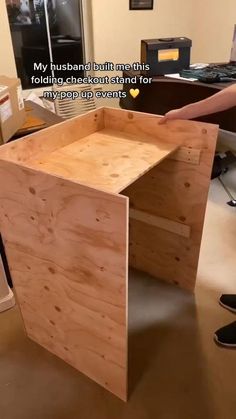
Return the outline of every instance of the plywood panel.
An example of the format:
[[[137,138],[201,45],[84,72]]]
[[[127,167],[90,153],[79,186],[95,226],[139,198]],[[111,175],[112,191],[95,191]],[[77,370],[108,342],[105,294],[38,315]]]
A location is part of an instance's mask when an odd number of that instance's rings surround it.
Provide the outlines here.
[[[127,396],[127,292],[129,199],[130,203],[130,243],[129,257],[130,265],[162,279],[190,290],[194,289],[211,170],[218,130],[216,126],[188,121],[172,121],[160,126],[158,116],[106,108],[92,112],[0,148],[0,179],[4,180],[0,186],[0,227],[5,243],[11,270],[27,333],[34,340],[124,400]]]
[[[0,178],[5,180],[0,189],[0,223],[15,287],[27,334],[34,340],[124,400],[127,398],[127,248],[128,211],[127,198],[104,193],[78,184],[6,162],[0,160]]]
[[[57,174],[77,181],[81,184],[85,184],[100,190],[116,193],[120,192],[150,169],[177,149],[177,145],[159,143],[150,137],[144,139],[140,136],[106,129],[92,134],[83,138],[52,153],[39,160],[32,160],[30,164],[34,167],[52,174]]]
[[[212,151],[211,142],[210,143],[212,137],[215,142],[218,130],[218,126],[199,122],[188,121],[180,120],[170,121],[162,125],[159,124],[161,118],[156,115],[110,108],[104,108],[104,123],[106,128],[134,134],[148,138],[150,135],[154,141],[155,140],[162,144],[176,144],[182,147],[191,147],[194,149],[207,149]]]
[[[172,121],[163,126],[158,125],[158,118],[152,115],[136,113],[131,117],[126,114],[122,115],[120,111],[106,110],[105,125],[115,127],[117,123],[126,132],[136,132],[136,130],[145,134],[153,133],[159,141],[166,139],[167,142],[171,141],[186,149],[195,150],[192,154],[193,161],[171,160],[175,155],[162,162],[125,190],[123,194],[130,198],[130,206],[134,212],[138,211],[145,214],[145,220],[137,219],[131,219],[130,226],[130,265],[151,274],[156,277],[180,286],[189,290],[194,290],[197,272],[199,254],[212,165],[218,130],[217,126],[189,121]],[[171,231],[163,224],[147,223],[148,217],[152,220],[158,217],[162,219],[189,227],[190,234],[183,238],[177,231]]]
[[[131,220],[130,231],[130,255],[129,260],[130,266],[142,271],[147,272],[154,277],[193,292],[196,276],[196,272],[198,261],[199,244],[175,234],[159,228],[155,228],[151,225],[146,224],[135,220]]]
[[[30,167],[30,159],[42,158],[54,151],[86,136],[103,128],[104,128],[103,110],[102,108],[95,111],[88,112],[87,114],[73,118],[72,119],[50,127],[41,131],[2,146],[0,152],[0,157],[7,160],[20,162]]]
[[[130,265],[149,273],[156,277],[178,285],[189,290],[194,290],[195,285],[202,234],[209,182],[209,174],[204,178],[204,172],[196,171],[188,169],[191,166],[187,163],[174,162],[170,160],[162,163],[126,190],[125,194],[130,197],[132,207],[146,212],[152,215],[157,215],[190,227],[191,234],[188,239],[173,232],[137,221],[131,219],[130,234]]]

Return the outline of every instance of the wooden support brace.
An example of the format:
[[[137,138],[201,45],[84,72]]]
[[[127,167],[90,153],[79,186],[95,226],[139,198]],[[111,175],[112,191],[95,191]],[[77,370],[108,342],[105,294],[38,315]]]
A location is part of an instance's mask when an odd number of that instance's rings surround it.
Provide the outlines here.
[[[173,160],[184,162],[195,165],[199,165],[200,164],[201,150],[199,149],[195,149],[187,147],[180,147],[178,150],[169,157],[172,161]]]
[[[131,218],[162,229],[181,236],[186,238],[190,238],[191,230],[190,226],[180,223],[161,217],[156,216],[146,213],[146,212],[130,208],[130,218]]]

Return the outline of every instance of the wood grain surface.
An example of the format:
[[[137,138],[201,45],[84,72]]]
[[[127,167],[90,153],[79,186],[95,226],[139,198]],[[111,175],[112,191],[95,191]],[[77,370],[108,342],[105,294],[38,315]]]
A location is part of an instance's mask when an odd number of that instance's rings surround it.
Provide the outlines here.
[[[108,194],[83,186],[7,162],[0,161],[0,175],[4,182],[0,188],[0,208],[1,230],[3,235],[10,267],[25,326],[28,336],[124,400],[127,398],[127,271],[128,200],[124,197]]]
[[[122,399],[127,400],[127,303],[128,265],[149,273],[156,277],[190,290],[194,290],[211,171],[218,130],[218,126],[188,121],[171,121],[164,125],[159,125],[159,116],[107,108],[101,108],[9,144],[0,147],[0,178],[4,180],[0,185],[0,226],[27,334],[37,342]]]
[[[82,115],[67,121],[63,122],[17,140],[1,147],[0,158],[6,159],[9,161],[18,162],[28,167],[31,167],[30,161],[43,158],[56,150],[93,133],[103,128],[104,128],[104,112],[102,108],[95,111],[88,112],[86,115]]]
[[[64,177],[78,181],[81,184],[88,185],[97,189],[115,193],[119,193],[178,148],[176,145],[159,143],[151,138],[143,138],[139,136],[112,130],[103,129],[70,144],[50,154],[43,159],[35,161],[31,160],[31,166],[45,171],[52,174],[60,175]]]
[[[218,131],[218,126],[190,121],[171,121],[164,125],[159,125],[160,118],[154,115],[110,109],[105,110],[105,126],[114,129],[118,128],[125,132],[141,135],[151,135],[159,142],[171,143],[195,151],[191,154],[190,161],[181,161],[183,157],[173,160],[174,154],[155,167],[126,189],[123,194],[130,198],[130,206],[133,211],[140,211],[146,214],[145,220],[130,219],[130,252],[129,261],[130,265],[149,274],[187,289],[193,291],[195,286],[200,248],[212,166]],[[181,237],[177,232],[171,231],[163,225],[159,227],[152,222],[147,223],[148,215],[152,217],[160,217],[175,223],[182,223],[184,228],[188,226],[191,232],[189,237]]]

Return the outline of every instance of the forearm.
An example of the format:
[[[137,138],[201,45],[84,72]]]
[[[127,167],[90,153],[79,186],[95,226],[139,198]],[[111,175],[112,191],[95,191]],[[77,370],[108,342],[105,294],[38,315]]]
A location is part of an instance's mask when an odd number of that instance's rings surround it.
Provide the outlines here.
[[[191,104],[181,108],[181,112],[183,113],[183,117],[187,119],[193,119],[201,116],[218,112],[228,109],[236,105],[236,84],[229,87],[204,100]]]

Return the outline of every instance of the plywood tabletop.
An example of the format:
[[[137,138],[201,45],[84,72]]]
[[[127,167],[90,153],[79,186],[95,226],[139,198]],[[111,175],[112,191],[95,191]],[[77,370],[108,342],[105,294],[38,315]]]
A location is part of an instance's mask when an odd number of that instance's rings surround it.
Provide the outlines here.
[[[161,143],[149,136],[142,137],[142,135],[131,134],[110,129],[103,129],[76,141],[51,153],[46,157],[39,160],[31,161],[31,166],[49,173],[59,175],[97,189],[115,193],[119,193],[178,148],[176,144]]]

